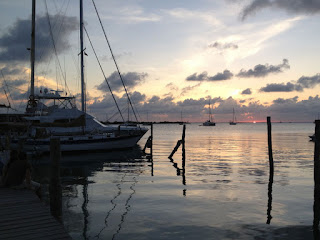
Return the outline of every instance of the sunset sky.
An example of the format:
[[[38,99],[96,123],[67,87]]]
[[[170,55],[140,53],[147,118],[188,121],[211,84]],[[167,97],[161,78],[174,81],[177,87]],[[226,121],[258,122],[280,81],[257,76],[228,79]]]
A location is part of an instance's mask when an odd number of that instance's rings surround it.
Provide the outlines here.
[[[213,108],[215,122],[227,122],[231,120],[233,107],[239,121],[265,121],[267,115],[274,121],[313,121],[320,112],[320,100],[319,96],[320,84],[320,0],[222,0],[218,1],[202,0],[94,0],[118,65],[140,120],[145,121],[180,121],[182,116],[183,121],[200,122],[207,120],[209,98]],[[64,91],[77,96],[77,103],[80,103],[79,51],[79,1],[71,0],[37,0],[36,39],[36,92],[45,88]],[[30,47],[31,23],[31,0],[1,0],[0,5],[0,57],[1,81],[0,104],[8,104],[4,90],[10,94],[9,100],[15,109],[24,110],[30,83],[30,52],[26,49]],[[116,121],[120,118],[86,34],[84,38],[85,52],[85,74],[87,89],[87,111],[100,120]],[[108,81],[125,116],[127,116],[127,101],[94,7],[92,0],[84,0],[84,16],[85,26],[102,66]]]

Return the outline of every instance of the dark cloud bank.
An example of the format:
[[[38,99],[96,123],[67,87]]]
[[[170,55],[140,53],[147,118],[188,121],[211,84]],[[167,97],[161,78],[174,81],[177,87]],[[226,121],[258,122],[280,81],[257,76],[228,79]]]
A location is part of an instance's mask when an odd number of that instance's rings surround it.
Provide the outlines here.
[[[301,100],[297,97],[285,99],[281,98],[276,99],[268,106],[264,105],[252,98],[245,100],[236,100],[231,97],[224,99],[220,97],[211,98],[211,104],[214,105],[213,113],[217,122],[226,122],[232,119],[232,109],[235,108],[238,120],[242,121],[265,120],[267,116],[272,116],[273,120],[292,121],[307,121],[312,122],[320,110],[320,99],[318,95],[314,97],[310,96],[307,100]],[[147,99],[146,95],[135,91],[132,95],[133,102],[135,103],[135,108],[139,114],[140,118],[144,121],[148,120],[153,121],[179,121],[181,118],[181,112],[185,121],[205,121],[208,113],[207,109],[209,96],[205,98],[195,99],[190,98],[183,101],[175,102],[172,96],[167,97],[153,96]],[[88,106],[89,111],[95,116],[102,120],[106,120],[106,115],[110,118],[116,111],[113,101],[110,94],[106,94],[102,100],[95,100],[92,104]],[[127,100],[123,94],[121,97],[116,97],[121,109],[126,109],[127,104]],[[114,118],[110,119],[111,121],[120,120],[120,116],[116,114]],[[249,93],[251,89],[244,90]]]
[[[133,87],[142,83],[148,75],[147,73],[128,72],[121,75],[126,87],[132,89]],[[121,91],[123,90],[123,86],[119,76],[118,72],[115,71],[106,79],[111,87],[112,91]],[[109,89],[106,81],[105,81],[100,84],[101,85],[96,86],[97,89],[102,91],[105,92],[109,92]]]
[[[225,70],[221,73],[217,73],[217,74],[213,76],[209,76],[207,72],[204,72],[200,74],[195,73],[191,75],[186,78],[187,81],[220,81],[232,79],[233,75],[229,70]]]
[[[320,99],[318,95],[314,97],[310,96],[307,100],[301,100],[297,97],[285,99],[281,98],[276,99],[268,106],[260,103],[253,98],[241,99],[236,100],[231,97],[224,99],[220,97],[212,97],[208,96],[204,98],[196,99],[191,98],[176,102],[174,97],[170,96],[153,96],[149,98],[143,93],[136,91],[130,94],[131,98],[139,117],[141,121],[146,121],[148,116],[148,120],[153,121],[180,121],[181,117],[181,112],[185,121],[206,121],[208,112],[208,99],[211,98],[211,103],[214,107],[213,111],[216,122],[228,122],[232,116],[232,109],[235,108],[238,121],[266,120],[266,116],[272,116],[274,121],[280,120],[285,121],[307,121],[312,122],[320,110]],[[95,98],[88,96],[87,99],[92,103],[87,105],[88,112],[99,119],[103,121],[107,119],[111,121],[116,121],[121,120],[120,116],[117,111],[114,101],[110,93],[105,93],[101,99],[96,97]],[[17,101],[14,103],[15,109],[18,106],[25,107],[25,102],[23,105],[21,101],[26,99],[26,94],[20,90],[14,89],[11,93],[12,98]],[[115,97],[123,114],[126,119],[128,103],[125,94],[119,95],[118,93]],[[252,89],[245,89],[243,94],[248,95]],[[16,85],[23,84],[23,81],[17,81]],[[78,103],[80,98],[78,95]]]
[[[315,86],[320,84],[320,74],[316,74],[316,75],[309,77],[304,76],[300,77],[297,81],[295,81],[284,83],[279,83],[281,84],[276,83],[268,84],[260,89],[261,92],[292,92],[294,91],[301,92],[305,89],[307,89],[315,87]]]
[[[272,65],[266,64],[264,65],[260,64],[256,65],[253,69],[246,70],[242,69],[236,76],[242,78],[249,78],[253,77],[255,78],[264,77],[270,74],[275,74],[283,72],[283,70],[291,68],[290,67],[287,59],[283,59],[283,63],[278,65]]]
[[[18,19],[0,38],[0,63],[17,62],[30,62],[30,54],[27,48],[30,48],[31,44],[31,18],[27,20]],[[78,30],[79,24],[76,17],[70,17],[57,14],[58,15],[49,16],[52,29],[57,53],[60,53],[70,48],[68,40],[69,35],[74,31]],[[53,54],[53,46],[49,28],[47,16],[38,16],[36,19],[36,58],[45,61]]]
[[[243,9],[240,15],[240,16],[242,20],[246,19],[247,17],[263,9],[268,8],[279,9],[284,10],[287,12],[295,14],[316,14],[320,12],[320,1],[318,0],[253,0]]]
[[[291,69],[289,63],[287,59],[283,59],[283,63],[276,65],[263,64],[265,65],[260,64],[256,65],[253,69],[245,70],[246,69],[241,69],[237,75],[236,73],[236,77],[243,78],[256,78],[265,77],[271,74],[277,74],[282,72],[287,69]],[[234,74],[229,70],[225,70],[221,73],[217,73],[217,74],[213,76],[209,76],[207,72],[205,71],[199,74],[195,73],[191,75],[186,78],[187,81],[220,81],[229,80],[233,78]]]

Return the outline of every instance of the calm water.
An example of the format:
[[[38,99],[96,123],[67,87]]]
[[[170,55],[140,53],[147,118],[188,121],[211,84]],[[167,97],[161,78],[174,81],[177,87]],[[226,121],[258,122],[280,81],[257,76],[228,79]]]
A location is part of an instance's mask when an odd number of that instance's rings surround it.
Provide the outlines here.
[[[62,161],[69,161],[64,163],[61,170],[63,187],[63,222],[67,230],[74,239],[213,239],[313,239],[312,227],[313,215],[313,157],[314,145],[307,137],[314,132],[314,123],[272,123],[273,154],[275,168],[272,195],[271,224],[267,224],[269,168],[266,123],[229,125],[225,123],[219,123],[214,127],[205,127],[194,124],[186,124],[186,150],[185,175],[182,169],[182,156],[181,147],[175,154],[172,162],[167,158],[181,137],[182,125],[154,125],[153,163],[140,153],[150,132],[139,142],[140,146],[132,150],[120,152],[84,154],[76,156],[63,156]],[[35,165],[35,178],[42,183],[48,183],[48,167],[44,165]],[[78,161],[88,160],[81,165]]]

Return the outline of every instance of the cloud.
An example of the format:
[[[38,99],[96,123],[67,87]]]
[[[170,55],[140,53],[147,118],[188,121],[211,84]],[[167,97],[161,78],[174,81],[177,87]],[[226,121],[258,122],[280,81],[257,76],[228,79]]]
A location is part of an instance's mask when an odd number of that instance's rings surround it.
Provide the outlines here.
[[[167,84],[165,87],[170,89],[170,91],[178,91],[179,89],[179,87],[175,85],[175,84],[171,82],[172,83]]]
[[[25,73],[26,70],[24,68],[13,66],[14,67],[10,66],[11,67],[6,66],[1,69],[0,70],[0,71],[4,76],[6,79],[6,76],[22,74]]]
[[[265,8],[270,8],[281,9],[286,11],[290,13],[303,14],[316,14],[320,12],[320,1],[318,0],[253,0],[246,6],[245,6],[240,15],[241,19],[243,20],[247,18],[248,16],[261,10]]]
[[[191,75],[186,78],[187,81],[220,81],[232,79],[233,75],[230,70],[224,70],[224,72],[220,73],[215,74],[217,75],[212,76],[208,76],[207,71],[203,72],[200,74],[195,73]]]
[[[26,49],[31,47],[31,41],[30,37],[31,33],[31,24],[30,20],[26,20],[18,19],[0,38],[0,62],[16,61],[23,62],[30,61],[30,52]],[[67,38],[73,31],[78,30],[78,21],[76,17],[70,17],[57,14],[58,15],[50,15],[50,20],[54,37],[55,44],[58,54],[70,48],[70,45]],[[52,41],[49,29],[49,25],[47,20],[47,16],[38,16],[36,19],[36,58],[45,61],[53,54],[53,48]]]
[[[200,82],[197,84],[192,86],[188,86],[184,88],[183,87],[180,95],[183,96],[187,93],[193,90],[201,85],[201,82]]]
[[[316,74],[316,75],[311,77],[307,77],[303,76],[298,79],[297,84],[301,85],[304,88],[311,88],[319,84],[320,82],[320,74]]]
[[[155,13],[151,13],[145,10],[139,6],[128,5],[124,6],[120,4],[121,5],[117,7],[112,9],[117,9],[117,11],[106,12],[103,16],[104,18],[108,18],[112,20],[125,22],[127,24],[135,24],[151,22],[158,22],[162,20],[162,16]]]
[[[287,104],[296,103],[298,100],[298,96],[296,96],[293,98],[286,99],[280,98],[273,100],[273,103],[278,104]]]
[[[228,70],[224,70],[224,72],[222,73],[218,73],[215,75],[211,77],[208,77],[208,81],[219,81],[228,80],[232,78],[233,76],[233,74]]]
[[[260,88],[260,91],[263,92],[292,92],[297,90],[296,87],[296,85],[289,82],[285,84],[284,83],[276,84],[278,83],[267,84],[267,86],[265,87]]]
[[[250,69],[246,71],[247,70],[242,69],[236,76],[242,78],[248,78],[253,77],[257,78],[260,77],[264,77],[270,74],[273,74],[283,72],[284,69],[289,69],[290,67],[287,59],[283,59],[283,63],[275,66],[266,64],[264,65],[259,64],[254,67],[254,69]]]
[[[301,92],[306,88],[312,88],[319,84],[320,84],[320,74],[316,74],[316,75],[309,77],[304,76],[300,77],[297,81],[290,82],[277,84],[278,83],[267,84],[267,86],[260,89],[261,92],[291,92],[296,91]]]
[[[146,73],[129,72],[121,75],[126,87],[134,88],[137,84],[138,85],[144,81],[144,79],[149,75]],[[113,91],[122,91],[123,86],[120,78],[118,72],[114,71],[108,78],[107,76],[107,80],[110,86]],[[109,92],[109,89],[107,84],[104,80],[100,85],[96,86],[97,89],[105,92]]]
[[[174,8],[176,9],[165,10],[161,10],[169,16],[176,19],[185,21],[189,20],[193,22],[197,21],[201,21],[207,24],[218,27],[223,26],[223,23],[218,19],[214,17],[210,11],[204,12],[206,11],[198,11],[194,9],[191,10],[182,8]]]
[[[249,88],[246,89],[241,92],[242,95],[251,95],[252,93],[251,89]]]
[[[198,75],[199,74],[195,73],[191,75],[186,78],[187,81],[203,81],[207,80],[207,72],[202,72],[202,73]]]
[[[30,82],[25,79],[17,79],[15,80],[10,80],[6,81],[6,84],[10,87],[19,87],[28,83]]]
[[[209,44],[208,47],[211,48],[215,48],[220,50],[231,49],[238,49],[238,45],[233,43],[222,43],[216,42],[212,44]]]
[[[253,99],[240,100],[230,97],[226,99],[219,97],[214,98],[210,96],[203,98],[196,99],[190,98],[179,102],[175,102],[173,97],[161,97],[155,95],[149,98],[139,92],[134,92],[132,96],[137,115],[141,117],[141,120],[147,121],[147,115],[149,121],[180,121],[182,111],[183,121],[194,121],[201,122],[207,120],[208,108],[208,97],[214,107],[213,111],[215,119],[218,123],[222,121],[227,122],[232,119],[232,110],[234,107],[238,121],[249,121],[258,120],[265,121],[267,116],[273,116],[273,120],[292,121],[313,121],[315,113],[315,109],[320,109],[320,101],[319,96],[311,96],[307,99],[301,100],[296,96],[288,99],[283,98],[279,98],[268,104],[263,104]],[[102,99],[94,99],[93,103],[88,105],[88,110],[92,115],[104,120],[107,113],[107,118],[113,121],[121,120],[110,94],[106,94]],[[123,114],[126,118],[126,110],[128,105],[126,95],[115,96],[120,107],[120,109],[124,110]]]
[[[141,92],[134,91],[131,95],[130,93],[130,98],[131,100],[134,104],[143,102],[144,100],[145,102],[146,96],[147,95],[143,94],[139,93]],[[123,98],[126,98],[126,95],[123,95]]]
[[[134,55],[130,52],[125,52],[118,54],[114,55],[115,59],[119,59],[123,57],[130,56]],[[105,55],[101,57],[101,60],[106,62],[110,61],[114,61],[113,60],[112,56],[109,56]]]

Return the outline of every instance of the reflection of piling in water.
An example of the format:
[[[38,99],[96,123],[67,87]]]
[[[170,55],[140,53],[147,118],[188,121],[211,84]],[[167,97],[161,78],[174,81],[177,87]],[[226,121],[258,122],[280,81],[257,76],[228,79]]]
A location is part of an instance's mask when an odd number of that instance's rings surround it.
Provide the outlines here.
[[[270,181],[271,176],[271,172],[269,177],[268,192],[268,203],[267,216],[267,220],[266,224],[270,224],[272,218],[271,214],[272,206],[272,192],[273,178],[273,174],[272,176],[272,180]]]
[[[182,172],[182,181],[183,185],[186,185],[185,168],[185,135],[186,125],[183,125],[183,128],[182,139],[177,141],[177,143],[175,147],[171,153],[169,157],[168,157],[173,164],[177,171],[177,176],[180,176]],[[173,156],[180,146],[181,144],[182,146],[182,169],[179,168],[177,164],[177,163],[174,162],[172,156],[173,158]],[[186,196],[186,189],[183,190],[183,195]]]
[[[82,207],[84,218],[83,231],[82,235],[84,239],[88,239],[87,235],[88,223],[89,211],[88,213],[87,206],[89,201],[88,198],[88,180],[86,176],[85,182],[83,186],[83,203],[81,209]]]
[[[320,137],[320,120],[315,120],[315,137],[314,158],[314,204],[313,209],[314,213],[313,228],[315,234],[318,235],[319,220],[320,218],[319,214],[320,212],[320,166],[319,159],[320,151],[319,147],[320,147],[319,141]]]
[[[268,138],[268,146],[269,164],[269,175],[268,194],[268,199],[267,220],[266,224],[270,224],[272,218],[271,214],[272,206],[272,189],[274,173],[274,167],[273,158],[272,147],[271,128],[271,118],[269,117],[267,117]]]
[[[60,160],[61,156],[60,147],[60,139],[58,138],[51,138],[50,143],[50,153],[51,169],[50,184],[49,188],[50,196],[50,207],[51,213],[56,219],[61,220],[62,212],[62,191],[60,181]]]

